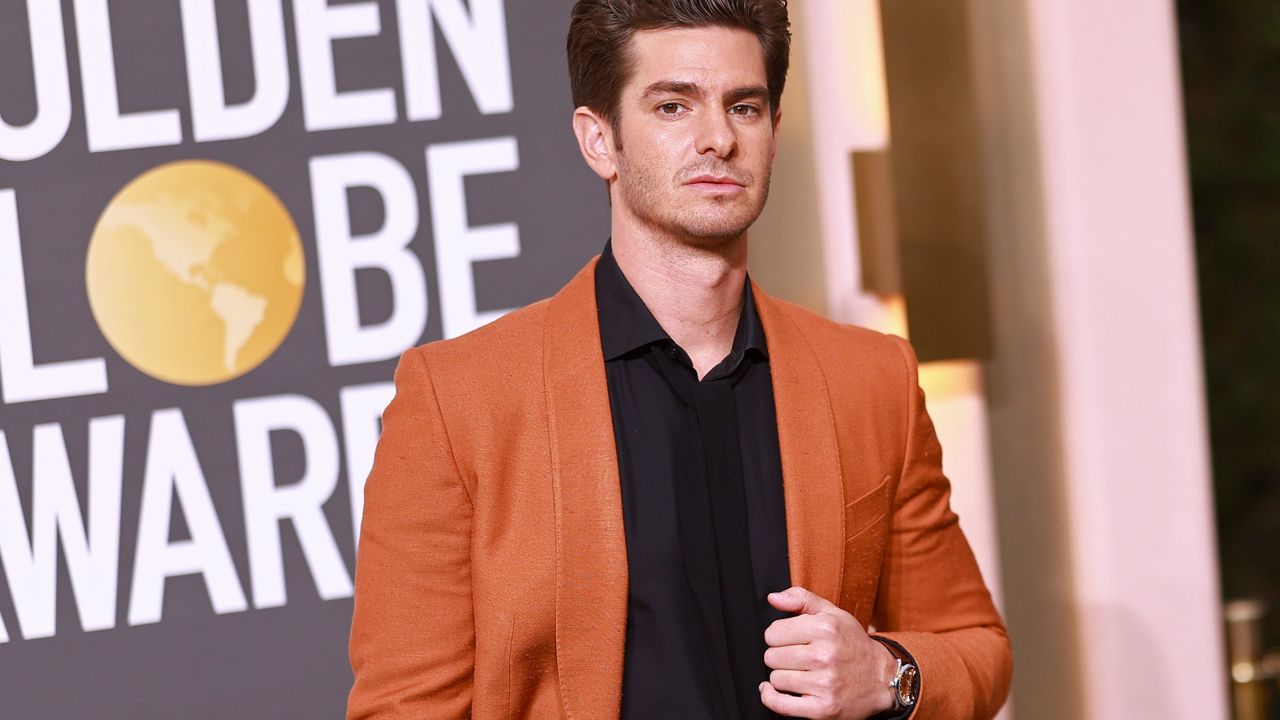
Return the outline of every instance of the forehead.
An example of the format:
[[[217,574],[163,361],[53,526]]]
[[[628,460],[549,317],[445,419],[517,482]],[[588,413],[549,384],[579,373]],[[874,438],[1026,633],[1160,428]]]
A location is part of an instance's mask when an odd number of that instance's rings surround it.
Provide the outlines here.
[[[766,84],[766,74],[762,47],[754,34],[745,29],[709,27],[649,30],[637,31],[629,41],[628,50],[633,61],[628,86],[633,94],[656,82],[665,81],[691,82],[712,91],[749,86],[762,86]]]

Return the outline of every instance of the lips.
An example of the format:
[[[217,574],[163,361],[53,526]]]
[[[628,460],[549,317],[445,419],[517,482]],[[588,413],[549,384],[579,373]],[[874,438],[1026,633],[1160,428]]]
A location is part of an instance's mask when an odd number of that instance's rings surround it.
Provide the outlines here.
[[[695,189],[710,192],[735,192],[744,188],[744,184],[732,176],[708,174],[701,174],[690,179],[684,184]]]

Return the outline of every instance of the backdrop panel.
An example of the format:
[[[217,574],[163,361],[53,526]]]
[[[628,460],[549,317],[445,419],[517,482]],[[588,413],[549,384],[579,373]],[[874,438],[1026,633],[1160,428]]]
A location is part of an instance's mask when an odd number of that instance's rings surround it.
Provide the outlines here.
[[[581,164],[572,136],[563,46],[570,0],[329,0],[20,0],[0,4],[0,566],[0,715],[7,718],[312,718],[341,716],[351,679],[346,654],[359,500],[398,353],[411,345],[467,331],[502,312],[552,294],[605,240],[608,225],[603,186]]]

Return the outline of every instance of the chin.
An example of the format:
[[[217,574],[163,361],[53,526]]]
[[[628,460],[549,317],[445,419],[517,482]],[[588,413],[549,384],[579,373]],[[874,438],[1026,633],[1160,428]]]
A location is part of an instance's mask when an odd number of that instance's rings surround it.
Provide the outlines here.
[[[652,202],[653,198],[640,195],[641,202],[631,203],[629,213],[642,224],[695,247],[710,249],[724,246],[743,236],[760,215],[764,205],[763,198],[751,197],[728,199],[670,199],[666,202]],[[624,191],[622,197],[627,200],[629,194]]]
[[[681,227],[681,234],[687,236],[700,246],[712,247],[726,244],[744,235],[750,227],[751,223],[739,223],[734,224],[714,223],[708,223],[686,224]]]
[[[728,208],[712,208],[696,213],[687,213],[672,224],[684,234],[696,240],[705,241],[705,245],[718,245],[735,239],[745,234],[760,214],[760,210],[727,212]]]

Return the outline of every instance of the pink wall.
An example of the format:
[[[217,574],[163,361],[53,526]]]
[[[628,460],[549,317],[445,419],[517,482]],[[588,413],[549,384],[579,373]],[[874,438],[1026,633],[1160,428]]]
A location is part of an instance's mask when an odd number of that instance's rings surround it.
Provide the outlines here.
[[[1028,4],[1050,286],[1051,324],[1056,343],[1068,522],[1086,713],[1092,718],[1140,716],[1197,719],[1226,717],[1225,680],[1193,257],[1173,6],[1169,0],[1040,0]]]

